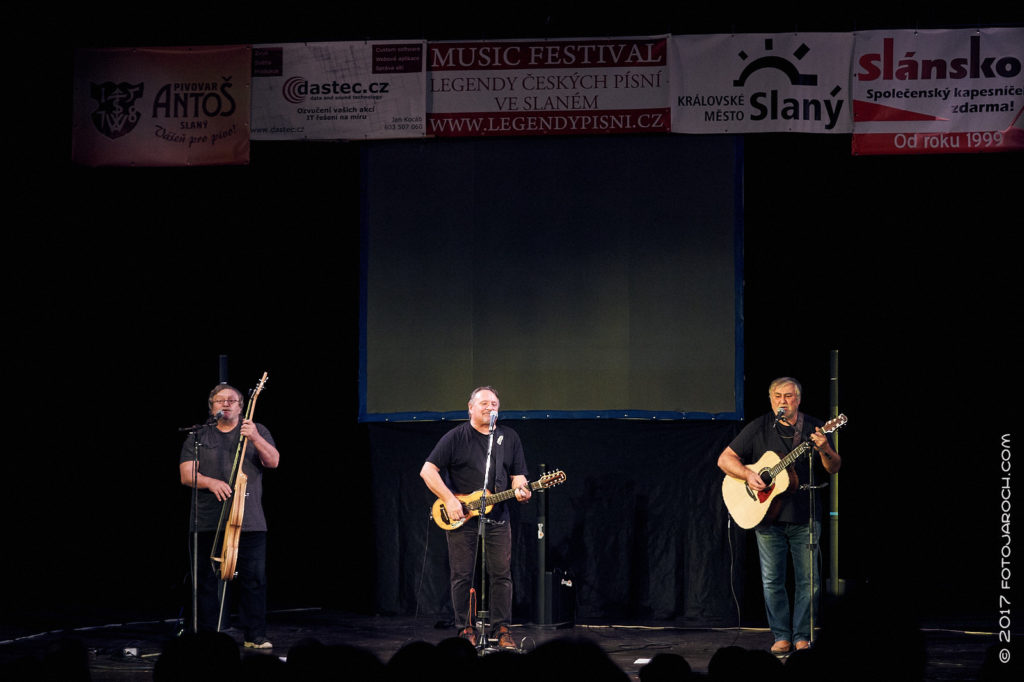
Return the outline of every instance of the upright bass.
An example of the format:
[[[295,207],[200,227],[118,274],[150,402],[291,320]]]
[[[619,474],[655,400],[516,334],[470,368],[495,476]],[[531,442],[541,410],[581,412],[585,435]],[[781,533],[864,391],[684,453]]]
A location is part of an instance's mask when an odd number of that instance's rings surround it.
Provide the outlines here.
[[[247,479],[242,467],[249,438],[241,435],[233,461],[231,477],[233,482],[231,498],[224,501],[210,558],[215,572],[217,571],[216,564],[220,564],[220,579],[224,581],[232,580],[236,574],[237,552],[244,517]],[[256,401],[266,382],[268,374],[264,372],[251,396],[244,419],[250,421],[253,417]],[[223,542],[220,541],[223,534]]]

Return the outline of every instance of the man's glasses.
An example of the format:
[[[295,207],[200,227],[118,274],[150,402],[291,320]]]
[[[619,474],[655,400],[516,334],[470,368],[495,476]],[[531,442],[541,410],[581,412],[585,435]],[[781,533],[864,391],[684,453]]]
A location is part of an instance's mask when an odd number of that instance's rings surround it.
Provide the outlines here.
[[[213,403],[225,405],[229,406],[237,404],[240,402],[238,399],[232,398],[225,398],[223,399],[220,398],[212,400]]]

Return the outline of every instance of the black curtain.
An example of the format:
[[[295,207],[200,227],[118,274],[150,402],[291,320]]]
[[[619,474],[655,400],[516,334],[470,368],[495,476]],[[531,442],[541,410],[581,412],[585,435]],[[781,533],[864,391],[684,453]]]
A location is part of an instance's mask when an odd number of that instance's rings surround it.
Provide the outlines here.
[[[730,526],[720,493],[722,476],[716,465],[717,456],[739,430],[740,423],[720,421],[524,420],[509,424],[523,439],[532,482],[544,472],[561,468],[567,475],[565,483],[539,494],[547,495],[547,568],[571,575],[577,619],[671,619],[703,624],[736,624],[738,600],[741,604],[748,571],[748,533]],[[367,423],[372,465],[377,574],[376,602],[379,612],[443,616],[449,613],[447,553],[444,532],[428,516],[433,497],[417,474],[439,436],[457,424],[438,421],[423,423]],[[514,618],[518,622],[535,622],[538,568],[537,504],[511,503],[513,529]],[[743,617],[762,617],[757,610]]]

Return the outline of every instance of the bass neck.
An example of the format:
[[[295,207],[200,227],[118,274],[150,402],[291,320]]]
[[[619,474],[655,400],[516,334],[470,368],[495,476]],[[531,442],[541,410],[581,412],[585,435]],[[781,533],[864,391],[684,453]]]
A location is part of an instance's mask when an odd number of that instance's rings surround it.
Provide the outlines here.
[[[504,491],[490,495],[486,495],[483,502],[483,506],[489,506],[509,499],[513,497],[517,489],[515,488],[511,488]],[[530,491],[536,491],[545,486],[540,479],[529,484]]]

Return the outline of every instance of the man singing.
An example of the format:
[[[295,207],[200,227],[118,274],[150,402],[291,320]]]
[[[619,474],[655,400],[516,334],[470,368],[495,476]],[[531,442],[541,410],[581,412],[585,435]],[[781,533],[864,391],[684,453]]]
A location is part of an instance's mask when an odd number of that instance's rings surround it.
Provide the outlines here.
[[[813,592],[811,582],[811,557],[808,547],[811,532],[809,493],[798,490],[798,485],[809,480],[811,465],[815,466],[816,475],[833,474],[839,472],[841,460],[827,436],[819,429],[825,423],[799,411],[801,387],[798,381],[787,376],[773,381],[768,388],[772,411],[748,424],[719,456],[717,465],[726,475],[745,480],[751,490],[764,490],[766,486],[758,473],[743,464],[755,461],[770,449],[783,457],[803,442],[810,441],[815,449],[811,457],[800,457],[792,468],[798,481],[791,482],[789,490],[774,499],[771,519],[767,518],[755,528],[767,617],[774,641],[770,651],[779,656],[811,646],[810,617],[812,601],[816,612],[820,588],[819,556],[816,546],[814,551]],[[793,558],[795,588],[792,615],[786,586],[788,554]],[[816,506],[814,536],[819,537],[821,512],[820,498],[815,496]]]
[[[466,494],[485,489],[493,493],[515,488],[515,498],[524,503],[531,497],[524,454],[518,434],[510,428],[496,424],[500,399],[492,387],[479,387],[471,393],[468,405],[469,421],[452,429],[439,440],[422,467],[420,475],[433,494],[443,501],[451,520],[457,521],[466,517],[456,494]],[[512,603],[511,540],[508,506],[497,504],[487,516],[488,526],[483,530],[486,543],[488,606],[491,622],[491,637],[497,637],[499,648],[516,649],[509,627]],[[476,634],[472,621],[470,597],[477,557],[480,516],[474,516],[454,530],[447,531],[452,603],[459,635],[476,645]],[[484,482],[489,445],[492,449],[488,480]]]

